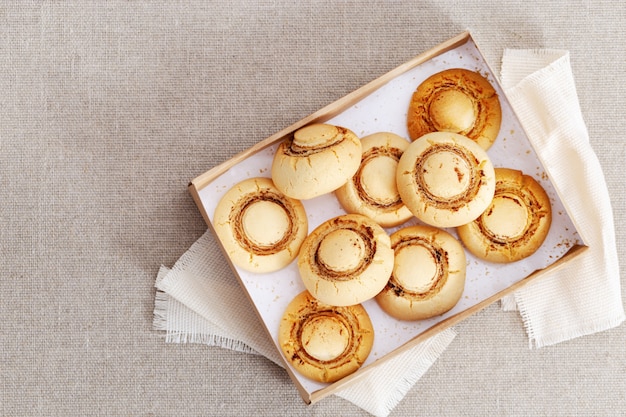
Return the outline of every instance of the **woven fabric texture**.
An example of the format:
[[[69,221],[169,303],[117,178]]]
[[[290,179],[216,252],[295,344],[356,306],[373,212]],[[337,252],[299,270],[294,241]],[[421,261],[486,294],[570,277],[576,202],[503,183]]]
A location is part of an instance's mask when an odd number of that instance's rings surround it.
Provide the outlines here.
[[[452,36],[469,29],[497,74],[505,48],[555,48],[569,51],[580,104],[593,147],[604,170],[614,212],[618,254],[622,265],[626,259],[626,193],[623,187],[626,75],[622,65],[626,50],[626,5],[617,2],[576,0],[562,2],[516,1],[310,1],[226,1],[62,2],[48,1],[0,2],[0,288],[0,415],[7,416],[176,416],[219,415],[364,416],[368,413],[336,395],[309,407],[303,403],[284,370],[261,356],[194,343],[172,344],[152,328],[155,297],[154,281],[161,265],[170,266],[205,232],[206,226],[186,188],[190,179]],[[538,349],[530,349],[520,316],[494,305],[454,327],[458,334],[426,374],[414,386],[390,415],[619,416],[625,409],[626,326]],[[213,274],[231,274],[223,259],[214,263]]]

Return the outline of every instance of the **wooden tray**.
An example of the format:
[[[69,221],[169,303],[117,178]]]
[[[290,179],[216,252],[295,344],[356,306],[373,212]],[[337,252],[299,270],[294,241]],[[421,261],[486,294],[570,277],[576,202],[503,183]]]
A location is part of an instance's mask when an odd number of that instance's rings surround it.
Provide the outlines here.
[[[418,84],[430,75],[447,68],[460,67],[478,71],[489,79],[499,95],[502,108],[502,124],[498,138],[488,152],[494,166],[519,169],[532,176],[542,184],[551,198],[553,217],[550,233],[541,248],[533,256],[511,264],[491,264],[479,260],[467,252],[467,274],[465,291],[459,303],[448,313],[431,319],[415,322],[397,321],[382,311],[373,299],[363,304],[369,313],[375,328],[375,342],[370,356],[359,371],[332,384],[319,383],[303,377],[285,361],[285,366],[305,402],[310,403],[317,401],[375,370],[380,364],[431,336],[457,323],[533,280],[542,276],[545,271],[555,269],[583,251],[586,247],[559,196],[559,192],[549,180],[549,168],[541,163],[497,81],[470,34],[465,32],[420,55],[331,104],[264,140],[220,165],[209,170],[191,181],[189,189],[208,226],[212,229],[212,219],[215,206],[223,194],[236,183],[246,178],[259,176],[270,177],[270,167],[276,147],[286,136],[303,126],[316,122],[325,122],[349,128],[361,137],[375,132],[388,131],[407,138],[406,117],[410,97]],[[293,297],[304,289],[294,262],[283,270],[270,274],[255,274],[244,271],[231,264],[234,273],[277,347],[278,326],[284,310]],[[332,193],[303,202],[308,216],[310,231],[325,220],[345,213]],[[446,229],[455,236],[454,229]],[[414,219],[405,225],[418,222]]]

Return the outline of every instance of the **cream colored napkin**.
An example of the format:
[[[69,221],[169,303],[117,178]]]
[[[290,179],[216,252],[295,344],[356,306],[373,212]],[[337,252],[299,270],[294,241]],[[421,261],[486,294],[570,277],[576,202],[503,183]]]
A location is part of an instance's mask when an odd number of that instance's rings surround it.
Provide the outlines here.
[[[544,165],[548,167],[552,181],[574,220],[580,234],[589,248],[583,255],[516,292],[512,297],[523,319],[531,346],[542,347],[617,326],[624,321],[624,311],[621,296],[620,277],[611,204],[601,166],[589,142],[589,138],[579,104],[568,51],[554,50],[505,50],[502,62],[501,81],[507,96]],[[511,306],[511,296],[502,305]]]
[[[606,186],[600,165],[589,144],[587,132],[579,107],[568,52],[551,50],[506,50],[503,57],[502,83],[511,102],[544,164],[549,167],[552,179],[590,249],[566,266],[527,286],[502,301],[504,309],[519,309],[532,346],[540,347],[617,326],[624,321],[612,212]],[[199,342],[259,354],[282,366],[279,354],[251,308],[237,281],[227,273],[213,273],[214,258],[221,255],[208,231],[180,258],[171,270],[162,267],[156,282],[158,290],[155,303],[154,329],[166,331],[166,342]],[[336,394],[376,416],[383,417],[388,415],[455,337],[455,330],[449,329],[379,367],[367,377]]]
[[[278,351],[253,310],[238,281],[228,273],[213,273],[215,256],[222,256],[208,230],[176,263],[171,270],[161,266],[156,282],[158,290],[155,302],[154,329],[167,331],[166,342],[198,342],[253,353],[261,354],[280,366],[284,366]],[[428,369],[456,336],[455,330],[449,329],[390,360],[370,374],[336,394],[374,415],[381,417],[387,416],[415,383]]]

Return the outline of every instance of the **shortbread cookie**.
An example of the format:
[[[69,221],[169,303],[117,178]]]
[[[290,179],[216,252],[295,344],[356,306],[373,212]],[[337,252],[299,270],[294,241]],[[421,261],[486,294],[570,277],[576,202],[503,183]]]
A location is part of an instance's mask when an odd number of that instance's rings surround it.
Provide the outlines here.
[[[401,155],[409,145],[409,141],[393,133],[387,132],[380,132],[361,138],[362,149],[361,164],[355,175],[344,185],[334,192],[344,209],[349,213],[356,213],[368,216],[384,227],[392,227],[403,223],[412,217],[412,213],[404,205],[397,190],[396,179],[396,169]]]
[[[233,264],[247,271],[262,273],[276,271],[286,266],[296,258],[300,247],[308,232],[308,222],[304,207],[300,201],[286,196],[276,189],[271,179],[258,177],[243,180],[228,190],[218,203],[212,223],[216,233]]]
[[[453,308],[458,302],[464,290],[466,271],[466,257],[461,243],[448,232],[431,226],[410,226],[394,232],[391,236],[391,242],[395,255],[394,270],[384,290],[376,296],[376,300],[382,309],[390,315],[401,320],[421,320],[442,314]]]
[[[393,269],[393,251],[390,246],[390,238],[384,229],[370,218],[357,214],[347,214],[327,220],[310,233],[303,243],[298,258],[298,267],[303,283],[314,297],[327,304],[337,306],[344,306],[358,304],[374,297],[385,285]]]
[[[468,137],[476,142],[485,150],[491,146],[497,137],[501,126],[502,112],[499,98],[494,88],[487,79],[477,72],[459,68],[453,68],[434,74],[421,83],[413,94],[408,111],[407,122],[410,138],[414,140],[429,132],[440,131],[447,131],[461,134]]]
[[[300,200],[309,199],[334,191],[348,181],[358,169],[361,159],[361,142],[354,132],[346,128],[327,124],[312,124],[298,130],[280,144],[274,156],[271,169],[271,175],[276,187],[287,196]]]
[[[473,141],[459,134],[448,132],[434,132],[425,135],[410,144],[400,159],[397,171],[397,184],[399,193],[404,203],[415,216],[425,223],[438,227],[455,227],[474,221],[490,205],[495,189],[495,176],[493,166],[486,152]]]
[[[474,221],[458,228],[458,234],[463,243],[470,252],[479,258],[487,261],[502,263],[518,261],[534,254],[543,243],[550,229],[552,218],[552,211],[549,197],[541,185],[531,176],[523,174],[521,171],[507,168],[496,168],[496,187],[494,197],[490,205],[483,214]]]
[[[360,304],[351,306],[340,307],[327,305],[312,297],[308,291],[304,291],[295,297],[289,304],[281,320],[278,335],[278,341],[286,360],[302,375],[319,382],[333,382],[353,373],[359,369],[367,358],[373,345],[374,331],[372,323],[366,310]]]

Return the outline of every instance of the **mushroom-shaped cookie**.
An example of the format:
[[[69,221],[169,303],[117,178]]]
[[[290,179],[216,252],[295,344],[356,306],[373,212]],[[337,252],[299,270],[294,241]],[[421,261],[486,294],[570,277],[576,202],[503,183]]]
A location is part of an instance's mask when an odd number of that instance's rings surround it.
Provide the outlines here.
[[[427,133],[437,131],[447,131],[461,134],[475,141],[485,150],[493,144],[500,130],[502,115],[501,105],[497,94],[494,88],[487,79],[477,72],[459,68],[453,68],[434,74],[421,83],[413,94],[408,108],[407,122],[410,138],[414,140]]]
[[[330,305],[343,306],[359,304],[374,297],[385,285],[393,269],[393,251],[390,246],[390,238],[384,229],[370,218],[357,214],[346,214],[327,220],[310,233],[303,243],[298,258],[298,267],[302,281],[311,294],[322,302]]]
[[[358,370],[367,358],[373,345],[374,331],[372,323],[366,310],[360,304],[340,307],[327,305],[312,297],[308,291],[304,291],[295,297],[286,308],[279,326],[278,341],[285,358],[298,372],[311,379],[321,382],[334,382]]]
[[[361,138],[362,154],[360,167],[352,178],[334,193],[344,209],[349,213],[356,213],[368,216],[384,227],[393,227],[405,222],[412,217],[412,213],[408,210],[402,201],[398,192],[396,182],[396,171],[399,159],[404,151],[409,145],[409,141],[393,133],[387,132],[379,132]]]
[[[455,227],[474,221],[490,205],[495,189],[495,176],[493,166],[486,152],[473,141],[459,134],[448,132],[434,132],[425,135],[410,144],[400,159],[397,172],[397,187],[403,202],[416,217],[425,223],[438,227]]]
[[[354,132],[346,128],[327,124],[312,124],[298,130],[279,145],[272,162],[271,175],[276,187],[287,196],[301,200],[313,198],[333,191],[345,184],[354,174],[358,169],[361,158],[361,142]]]
[[[496,184],[494,199],[482,215],[472,222],[457,228],[458,235],[463,243],[471,253],[483,260],[500,263],[514,262],[525,258],[535,253],[543,243],[550,229],[552,218],[552,212],[550,200],[543,187],[531,176],[523,174],[521,171],[507,168],[495,168]]]
[[[219,201],[214,213],[213,227],[232,263],[247,271],[263,273],[276,271],[284,267],[296,258],[301,245],[308,232],[308,222],[304,207],[300,201],[286,196],[276,189],[271,179],[259,177],[243,180],[229,189]]]
[[[391,242],[395,255],[394,270],[384,290],[376,296],[376,300],[382,309],[390,315],[401,320],[421,320],[445,313],[457,304],[464,290],[466,271],[466,257],[461,243],[446,231],[430,226],[410,226],[394,232],[391,236]]]

